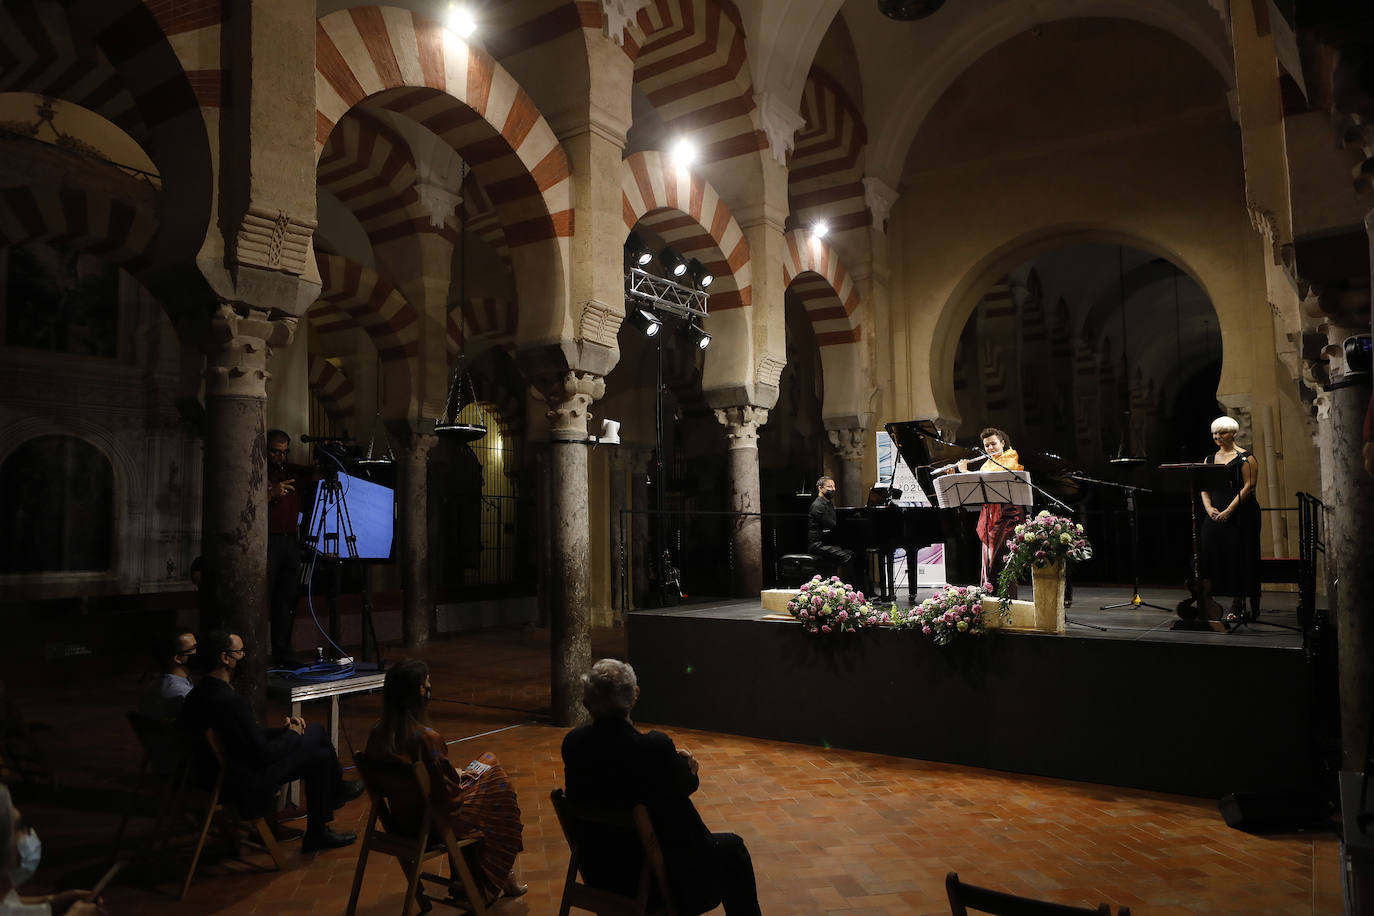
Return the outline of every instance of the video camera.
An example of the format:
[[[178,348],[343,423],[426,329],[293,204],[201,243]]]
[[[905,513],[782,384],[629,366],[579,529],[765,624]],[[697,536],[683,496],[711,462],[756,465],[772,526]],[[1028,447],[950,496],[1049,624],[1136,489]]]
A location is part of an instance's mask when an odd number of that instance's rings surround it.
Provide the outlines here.
[[[351,444],[354,440],[349,436],[317,436],[301,435],[301,442],[314,445],[314,462],[318,471],[323,475],[331,478],[337,475],[341,469],[355,461],[357,457],[357,448]]]

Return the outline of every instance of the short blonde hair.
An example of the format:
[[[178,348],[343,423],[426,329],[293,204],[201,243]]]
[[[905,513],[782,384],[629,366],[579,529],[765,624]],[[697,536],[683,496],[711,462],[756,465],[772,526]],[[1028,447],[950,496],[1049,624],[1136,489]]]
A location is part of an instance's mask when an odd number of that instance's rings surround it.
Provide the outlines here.
[[[1221,432],[1228,432],[1235,433],[1239,431],[1239,425],[1236,420],[1228,416],[1222,416],[1215,419],[1211,425],[1211,432],[1214,434]]]

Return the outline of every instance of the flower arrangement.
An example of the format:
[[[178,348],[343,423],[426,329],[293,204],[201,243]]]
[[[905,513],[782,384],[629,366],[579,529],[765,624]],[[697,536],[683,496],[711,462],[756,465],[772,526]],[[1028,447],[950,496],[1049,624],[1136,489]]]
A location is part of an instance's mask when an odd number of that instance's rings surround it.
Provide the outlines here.
[[[855,632],[866,627],[892,622],[892,618],[889,612],[879,610],[866,600],[864,595],[834,576],[824,580],[818,575],[803,585],[787,606],[788,612],[800,622],[808,633],[827,634],[839,632]]]
[[[1083,527],[1071,519],[1041,511],[1035,518],[1023,524],[1015,526],[1013,535],[1008,541],[1009,554],[998,581],[998,596],[1004,607],[1009,603],[1011,589],[1026,570],[1045,567],[1053,564],[1086,560],[1092,557],[1092,548],[1084,535]]]
[[[950,586],[927,599],[900,618],[896,625],[904,628],[915,629],[932,638],[936,645],[946,645],[958,636],[978,636],[987,631],[982,600],[988,595],[980,586]]]

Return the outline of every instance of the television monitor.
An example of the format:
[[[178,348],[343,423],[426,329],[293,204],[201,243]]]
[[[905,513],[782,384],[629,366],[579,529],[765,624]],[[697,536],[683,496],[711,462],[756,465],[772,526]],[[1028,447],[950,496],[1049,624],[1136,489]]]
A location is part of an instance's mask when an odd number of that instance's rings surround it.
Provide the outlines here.
[[[309,518],[307,546],[324,556],[347,557],[351,555],[342,540],[340,530],[344,517],[350,522],[356,542],[357,558],[367,560],[385,560],[391,557],[394,529],[395,500],[393,489],[339,471],[336,489],[328,478],[317,484],[315,498]]]

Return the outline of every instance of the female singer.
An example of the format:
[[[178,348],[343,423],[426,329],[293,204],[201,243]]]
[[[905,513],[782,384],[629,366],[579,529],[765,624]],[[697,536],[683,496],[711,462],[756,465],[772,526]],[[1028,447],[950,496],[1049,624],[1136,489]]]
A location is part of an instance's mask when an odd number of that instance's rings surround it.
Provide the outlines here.
[[[984,503],[981,509],[977,529],[982,548],[981,576],[984,590],[993,592],[1006,555],[1006,545],[1013,533],[1015,526],[1025,521],[1026,511],[1024,507],[999,503]],[[1024,470],[1006,432],[989,426],[979,434],[988,457],[979,469],[979,473],[1005,470],[1020,471]],[[968,472],[968,459],[957,462],[959,472]],[[1010,595],[1016,597],[1016,584],[1012,583]]]
[[[1204,463],[1224,465],[1229,471],[1227,487],[1201,492],[1201,499],[1205,513],[1200,536],[1200,563],[1202,579],[1210,581],[1213,592],[1234,596],[1228,619],[1237,619],[1244,615],[1244,598],[1249,597],[1251,617],[1258,617],[1261,590],[1259,576],[1261,513],[1255,494],[1259,464],[1253,453],[1234,445],[1239,426],[1234,419],[1224,416],[1212,421],[1211,430],[1217,449]]]

